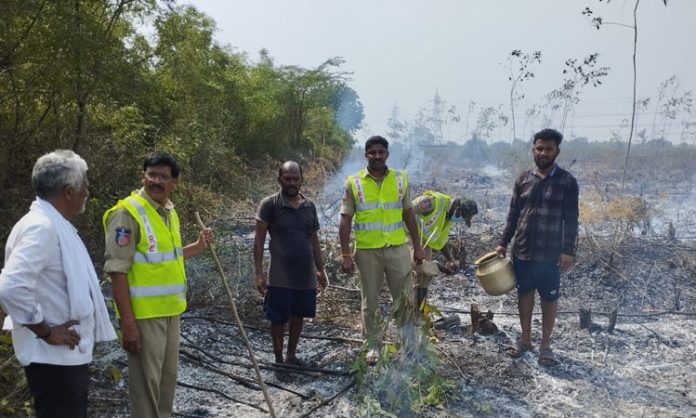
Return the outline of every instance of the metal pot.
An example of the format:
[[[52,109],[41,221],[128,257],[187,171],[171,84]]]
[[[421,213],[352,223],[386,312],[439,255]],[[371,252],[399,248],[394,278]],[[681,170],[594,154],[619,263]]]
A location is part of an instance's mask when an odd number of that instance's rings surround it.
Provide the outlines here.
[[[509,258],[500,258],[497,253],[494,251],[486,254],[475,260],[474,264],[476,267],[475,275],[478,279],[482,287],[487,294],[494,296],[502,295],[508,292],[514,288],[516,283],[512,262]]]

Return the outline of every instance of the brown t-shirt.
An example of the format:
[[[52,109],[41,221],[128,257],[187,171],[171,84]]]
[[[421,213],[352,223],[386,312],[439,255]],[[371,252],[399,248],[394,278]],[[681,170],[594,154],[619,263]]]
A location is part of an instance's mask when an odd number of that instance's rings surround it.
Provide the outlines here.
[[[302,196],[304,200],[297,209],[288,204],[280,192],[262,199],[256,215],[256,219],[268,225],[268,230],[270,237],[270,262],[269,285],[293,289],[315,289],[317,285],[315,261],[313,256],[312,237],[319,229],[319,223],[315,204]]]
[[[125,208],[122,207],[112,212],[107,219],[106,225],[105,252],[105,260],[104,273],[127,273],[133,260],[136,249],[136,245],[140,238],[139,224]],[[160,215],[165,223],[165,225],[169,225],[168,220],[169,211],[174,207],[170,200],[166,205],[162,206],[151,198],[142,187],[136,194],[148,201],[156,210]]]

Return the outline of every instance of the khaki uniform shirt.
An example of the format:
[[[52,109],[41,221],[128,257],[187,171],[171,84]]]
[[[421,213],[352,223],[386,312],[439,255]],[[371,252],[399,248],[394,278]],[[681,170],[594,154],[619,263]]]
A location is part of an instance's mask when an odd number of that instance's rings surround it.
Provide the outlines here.
[[[353,216],[355,213],[355,198],[352,187],[351,182],[346,179],[340,210],[340,214]],[[412,207],[408,187],[404,191],[404,195],[402,199],[402,203],[403,211],[405,211]],[[383,177],[378,179],[368,173],[368,176],[374,178],[379,188],[381,186]]]
[[[139,242],[140,236],[139,224],[125,208],[121,207],[110,214],[107,220],[106,225],[105,263],[104,272],[109,273],[115,272],[120,273],[127,273],[133,260],[136,250],[136,244]],[[169,199],[164,207],[152,199],[142,187],[136,194],[148,201],[156,210],[160,215],[167,226],[169,225],[168,220],[169,211],[175,207]]]

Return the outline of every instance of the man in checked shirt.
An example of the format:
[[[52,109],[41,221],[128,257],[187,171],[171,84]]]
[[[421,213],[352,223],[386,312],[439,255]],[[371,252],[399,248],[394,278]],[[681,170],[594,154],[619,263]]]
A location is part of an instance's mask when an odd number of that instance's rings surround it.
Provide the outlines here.
[[[571,267],[574,262],[576,240],[578,229],[578,197],[579,191],[576,179],[567,171],[559,167],[555,161],[560,152],[560,144],[563,138],[561,133],[552,129],[544,129],[533,136],[532,154],[537,169],[523,171],[515,182],[505,229],[496,251],[500,257],[505,257],[509,241],[515,236],[512,253],[518,293],[518,305],[522,335],[514,347],[510,347],[509,355],[515,359],[532,349],[531,336],[531,322],[535,299],[534,290],[540,294],[542,312],[542,333],[538,361],[540,365],[554,365],[555,360],[550,341],[557,311],[557,302],[560,295],[560,272]]]

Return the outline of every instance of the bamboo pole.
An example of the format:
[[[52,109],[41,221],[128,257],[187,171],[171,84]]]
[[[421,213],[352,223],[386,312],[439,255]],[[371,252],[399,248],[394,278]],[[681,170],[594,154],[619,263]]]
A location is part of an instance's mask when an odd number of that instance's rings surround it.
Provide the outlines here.
[[[235,301],[224,272],[214,247],[210,242],[209,247],[225,290],[230,300],[232,312],[240,334],[248,351],[251,362],[255,370],[258,381],[269,409],[270,415],[274,418],[276,417],[269,394],[268,393],[264,382],[251,345],[247,337],[243,326],[237,311]],[[202,229],[206,229],[207,228],[202,221],[198,211],[195,211],[195,217],[197,222]]]

